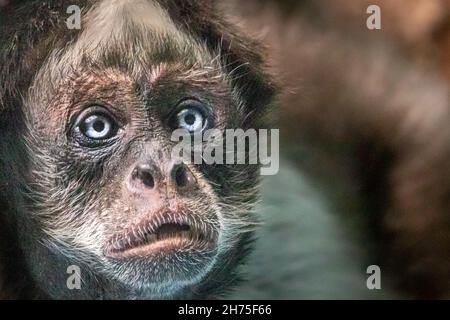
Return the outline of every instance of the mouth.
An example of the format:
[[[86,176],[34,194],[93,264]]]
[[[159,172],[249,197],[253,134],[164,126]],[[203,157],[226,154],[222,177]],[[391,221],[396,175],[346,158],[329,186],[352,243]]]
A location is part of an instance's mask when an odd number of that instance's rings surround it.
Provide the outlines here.
[[[200,220],[198,217],[188,214],[163,211],[128,228],[123,232],[114,236],[109,242],[106,252],[106,255],[112,258],[120,259],[136,257],[145,257],[158,254],[168,254],[183,251],[204,251],[212,249],[216,246],[218,236],[216,228],[213,223]]]

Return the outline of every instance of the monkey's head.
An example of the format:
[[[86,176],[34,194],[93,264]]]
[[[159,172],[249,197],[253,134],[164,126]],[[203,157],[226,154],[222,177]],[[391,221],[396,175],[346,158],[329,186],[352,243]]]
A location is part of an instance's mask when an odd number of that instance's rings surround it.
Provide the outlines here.
[[[75,0],[38,2],[10,12],[2,29],[1,44],[0,78],[3,86],[0,95],[1,109],[0,180],[2,191],[0,212],[9,222],[28,269],[39,290],[53,297],[154,298],[177,297],[208,297],[234,281],[234,269],[246,252],[255,220],[251,210],[256,199],[259,171],[258,165],[220,165],[192,164],[172,157],[175,142],[171,140],[172,131],[182,129],[193,134],[207,129],[260,128],[265,108],[272,96],[273,88],[262,68],[259,50],[252,41],[238,35],[216,15],[210,2],[197,1],[81,1],[81,30],[67,29],[77,10],[66,12]],[[68,266],[78,266],[81,273],[81,290],[67,288]]]

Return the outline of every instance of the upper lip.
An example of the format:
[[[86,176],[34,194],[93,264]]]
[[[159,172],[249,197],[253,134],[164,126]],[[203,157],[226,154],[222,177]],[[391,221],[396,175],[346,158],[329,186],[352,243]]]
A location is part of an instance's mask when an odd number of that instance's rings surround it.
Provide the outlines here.
[[[146,219],[142,219],[142,221],[129,227],[112,237],[108,243],[106,252],[112,255],[119,254],[131,249],[151,244],[160,240],[160,236],[164,233],[165,238],[170,238],[170,233],[177,232],[171,236],[176,236],[188,238],[193,243],[211,244],[216,242],[217,238],[217,229],[214,223],[211,219],[203,219],[191,213],[187,212],[160,211]]]

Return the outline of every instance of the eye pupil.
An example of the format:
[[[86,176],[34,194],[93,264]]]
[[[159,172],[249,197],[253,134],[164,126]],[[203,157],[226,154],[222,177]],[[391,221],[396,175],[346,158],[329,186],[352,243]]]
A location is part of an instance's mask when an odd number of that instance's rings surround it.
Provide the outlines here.
[[[105,128],[105,124],[104,122],[100,120],[96,120],[93,125],[93,129],[98,132],[102,132]]]
[[[185,119],[186,124],[191,125],[193,125],[195,123],[196,119],[195,115],[191,113],[187,115],[186,114],[184,121]]]

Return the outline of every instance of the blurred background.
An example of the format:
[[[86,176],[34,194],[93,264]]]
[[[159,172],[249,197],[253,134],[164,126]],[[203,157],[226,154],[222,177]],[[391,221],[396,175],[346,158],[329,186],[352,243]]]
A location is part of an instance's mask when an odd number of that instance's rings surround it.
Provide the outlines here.
[[[281,151],[288,160],[280,165],[285,169],[276,183],[284,193],[279,200],[273,199],[277,189],[268,185],[265,197],[279,205],[265,212],[269,227],[261,237],[265,242],[253,257],[254,268],[249,273],[260,285],[260,290],[249,289],[252,297],[307,298],[317,297],[322,298],[357,297],[382,298],[391,297],[450,298],[450,0],[257,0],[243,1],[228,0],[220,4],[230,19],[249,35],[265,44],[269,61],[268,66],[281,89],[275,113],[282,138]],[[382,266],[385,291],[381,293],[368,292],[365,286],[365,267],[371,264]],[[371,5],[378,5],[381,11],[381,30],[369,30],[365,24],[370,15],[366,10]],[[272,248],[271,254],[267,256],[267,248]]]
[[[280,128],[282,160],[280,174],[264,181],[262,210],[266,224],[245,272],[249,281],[233,294],[233,298],[281,299],[318,298],[450,298],[450,0],[227,0],[216,2],[230,20],[253,39],[262,42],[266,48],[267,66],[281,90],[273,114],[276,128]],[[379,265],[383,271],[383,291],[370,293],[366,286],[366,266]],[[368,5],[378,5],[381,10],[381,30],[369,30],[366,25]],[[0,7],[5,7],[13,0],[0,0]]]

